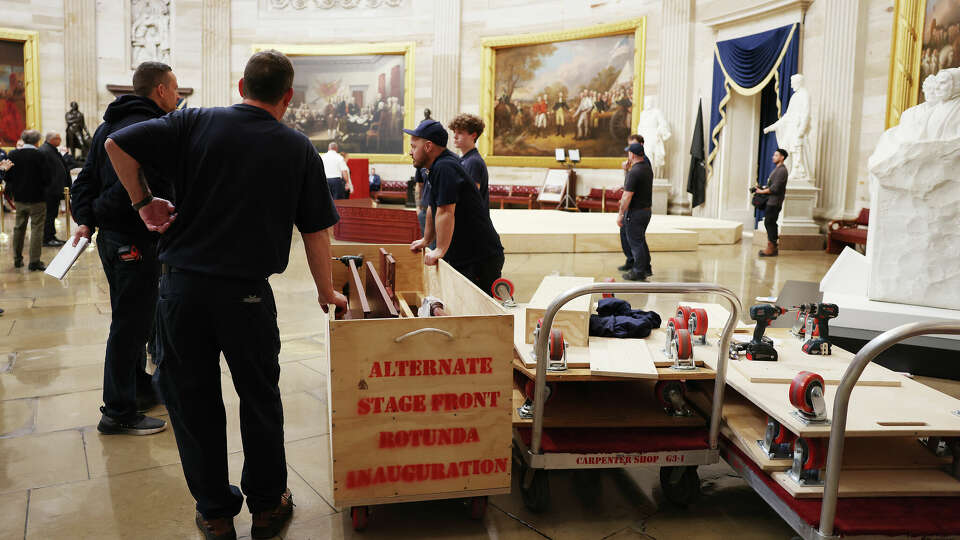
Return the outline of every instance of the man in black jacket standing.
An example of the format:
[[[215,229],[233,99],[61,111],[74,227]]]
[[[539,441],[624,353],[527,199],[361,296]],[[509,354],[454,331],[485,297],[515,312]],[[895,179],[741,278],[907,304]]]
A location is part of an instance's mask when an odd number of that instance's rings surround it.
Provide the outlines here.
[[[157,235],[147,230],[119,180],[104,149],[104,143],[111,134],[125,127],[147,120],[160,117],[176,109],[178,82],[170,67],[160,62],[145,62],[139,65],[133,76],[134,95],[121,96],[106,109],[104,121],[95,132],[89,156],[72,189],[71,197],[73,214],[78,226],[73,238],[74,246],[81,237],[90,238],[93,231],[99,227],[97,247],[110,288],[112,319],[106,350],[104,376],[102,417],[97,429],[104,434],[149,435],[166,429],[166,421],[141,414],[157,403],[150,376],[145,372],[145,346],[152,332],[157,304],[160,269],[157,254]],[[158,192],[172,198],[168,181],[147,169],[144,173]]]
[[[14,265],[17,269],[23,266],[22,254],[28,219],[31,225],[31,236],[29,250],[30,261],[28,268],[32,271],[43,271],[46,267],[40,259],[42,246],[43,227],[46,209],[45,196],[50,177],[44,154],[37,149],[42,135],[36,130],[25,130],[20,137],[24,144],[22,148],[10,152],[8,158],[14,165],[6,172],[5,179],[13,194],[13,199],[17,207],[13,243]]]
[[[46,156],[48,172],[51,176],[46,195],[46,217],[44,227],[43,244],[48,247],[61,247],[66,242],[56,238],[55,221],[59,212],[60,201],[64,199],[64,189],[71,186],[71,178],[63,158],[59,151],[58,147],[62,141],[59,132],[48,132],[45,137],[45,142],[39,149]]]
[[[768,240],[767,247],[757,254],[761,257],[778,256],[778,242],[779,238],[777,221],[783,204],[788,177],[788,171],[784,165],[784,161],[789,156],[786,150],[779,148],[774,153],[772,159],[775,167],[769,176],[766,188],[755,189],[755,193],[769,195],[765,208],[764,223],[767,232]]]

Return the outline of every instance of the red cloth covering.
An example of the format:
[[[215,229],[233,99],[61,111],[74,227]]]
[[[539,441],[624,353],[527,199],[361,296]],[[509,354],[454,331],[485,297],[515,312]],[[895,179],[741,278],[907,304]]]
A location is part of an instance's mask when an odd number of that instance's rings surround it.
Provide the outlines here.
[[[960,498],[950,497],[907,497],[903,498],[839,498],[835,521],[835,534],[846,536],[876,535],[881,536],[947,536],[960,535]],[[721,447],[721,456],[736,469],[732,460],[738,460],[760,477],[764,483],[802,519],[815,528],[819,527],[821,499],[796,499],[765,473],[748,457],[725,438]]]
[[[709,448],[709,434],[707,428],[544,428],[541,444],[544,453],[635,453],[705,449]],[[532,428],[521,427],[517,429],[525,445],[530,446],[532,435]]]

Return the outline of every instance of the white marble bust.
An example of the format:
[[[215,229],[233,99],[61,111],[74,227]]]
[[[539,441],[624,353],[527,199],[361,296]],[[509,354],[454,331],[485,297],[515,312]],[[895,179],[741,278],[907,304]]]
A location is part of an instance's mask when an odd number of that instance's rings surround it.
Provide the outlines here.
[[[807,154],[810,150],[807,136],[810,130],[810,96],[804,85],[804,77],[800,74],[796,74],[791,77],[791,85],[794,91],[786,111],[778,121],[764,128],[763,133],[775,132],[778,145],[789,153],[788,174],[791,179],[809,179],[811,175],[807,160]]]
[[[661,110],[656,107],[656,101],[654,97],[645,97],[643,109],[639,116],[637,128],[637,133],[644,138],[644,150],[654,168],[662,167],[665,162],[665,143],[672,135],[669,124]]]

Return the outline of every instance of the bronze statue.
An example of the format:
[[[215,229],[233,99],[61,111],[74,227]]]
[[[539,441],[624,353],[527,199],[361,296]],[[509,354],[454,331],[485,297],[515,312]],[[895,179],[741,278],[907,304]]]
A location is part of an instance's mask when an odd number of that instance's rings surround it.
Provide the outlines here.
[[[91,136],[85,124],[84,114],[78,110],[78,105],[75,101],[70,103],[70,110],[65,114],[66,128],[66,142],[71,155],[79,161],[84,161],[89,149],[91,141]],[[74,152],[79,151],[79,156]]]
[[[424,120],[431,119],[432,112],[431,111],[429,108],[425,108],[424,111]]]

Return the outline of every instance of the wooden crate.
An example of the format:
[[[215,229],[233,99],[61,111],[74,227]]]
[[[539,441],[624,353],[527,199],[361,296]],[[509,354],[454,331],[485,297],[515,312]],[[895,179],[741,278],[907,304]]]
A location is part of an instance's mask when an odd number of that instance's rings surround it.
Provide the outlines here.
[[[534,343],[533,334],[538,320],[542,318],[549,304],[562,293],[572,288],[594,283],[594,278],[567,276],[546,276],[527,305],[525,313],[525,335],[526,343]],[[553,328],[559,328],[563,333],[565,341],[572,347],[587,347],[589,335],[589,321],[592,308],[592,295],[585,295],[568,302],[557,313],[553,322]]]
[[[372,319],[328,321],[331,480],[335,507],[502,494],[510,491],[513,316],[443,261],[436,267],[423,267],[419,256],[411,253],[406,245],[385,246],[340,244],[332,246],[333,256],[363,254],[366,260],[376,260],[378,247],[385,247],[397,260],[396,278],[398,294],[408,299],[431,295],[443,299],[449,317]],[[335,262],[334,286],[340,289],[347,278],[342,264]]]

